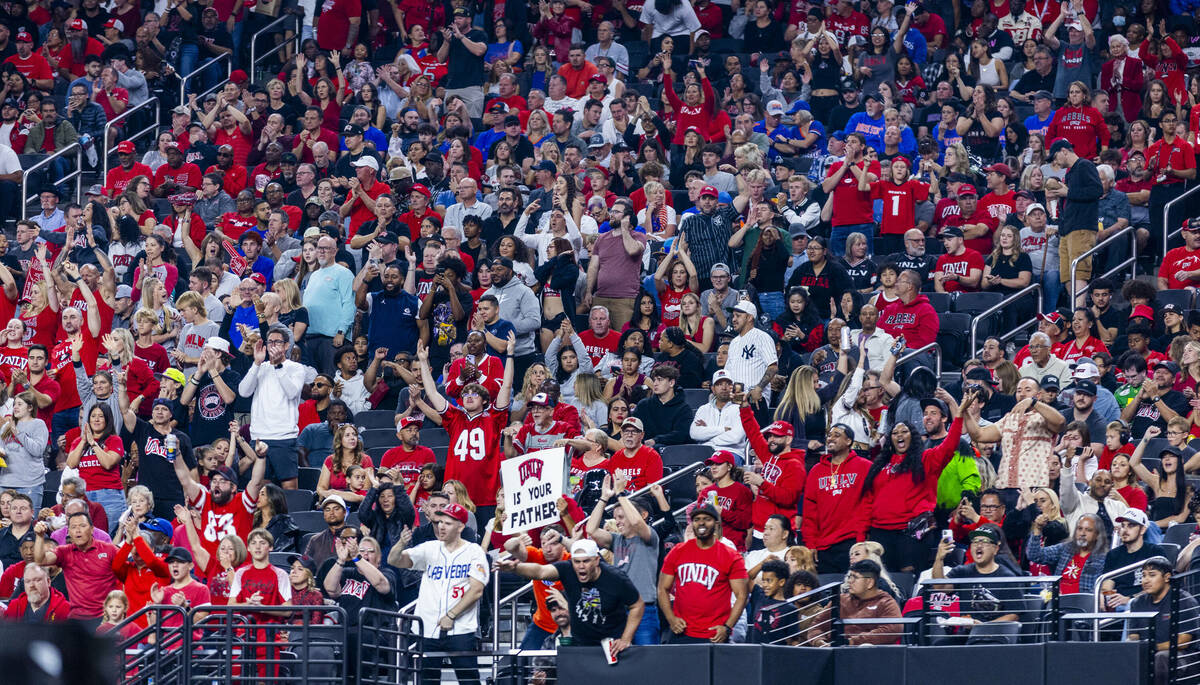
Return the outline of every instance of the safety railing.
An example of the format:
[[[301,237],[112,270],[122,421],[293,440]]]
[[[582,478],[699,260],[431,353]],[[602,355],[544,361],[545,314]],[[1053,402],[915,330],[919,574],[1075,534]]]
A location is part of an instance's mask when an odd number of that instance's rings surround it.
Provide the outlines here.
[[[1003,310],[1033,292],[1037,292],[1036,303],[1037,312],[1041,313],[1041,296],[1042,286],[1040,282],[1035,282],[1006,297],[995,305],[981,312],[973,318],[970,328],[969,339],[969,356],[975,357],[979,356],[980,348],[977,341],[978,329],[981,322]],[[1004,335],[1015,334],[1015,332],[1011,331]],[[1028,326],[1030,322],[1026,322],[1023,327]],[[1036,316],[1033,321],[1036,322]]]
[[[335,605],[290,605],[283,607],[256,605],[205,605],[191,608],[188,614],[192,634],[187,670],[189,683],[255,682],[260,683],[294,682],[331,685],[344,685],[347,677],[347,614],[342,607]],[[277,616],[271,612],[287,611],[290,616]]]
[[[281,41],[276,45],[259,55],[259,39],[280,33],[280,29],[286,30],[290,25],[293,35],[290,43],[298,54],[301,44],[301,18],[293,14],[287,14],[277,18],[254,34],[250,41],[250,59],[251,75],[254,80],[258,80],[259,76],[260,63],[275,54],[286,48],[289,44],[288,40]]]
[[[1200,607],[1189,590],[1194,590],[1200,579],[1200,569],[1172,576],[1170,580],[1169,596],[1170,616],[1167,682],[1176,685],[1188,685],[1200,682],[1200,650],[1196,649],[1194,643],[1190,644],[1186,650],[1179,640],[1181,633],[1195,637],[1200,631],[1197,627],[1200,623]]]
[[[211,59],[204,64],[188,74],[180,76],[180,103],[188,102],[187,93],[189,82],[194,79],[223,63],[225,67],[225,78],[216,85],[197,94],[197,101],[203,101],[204,97],[222,87],[232,73],[232,58],[231,53],[225,53]]]
[[[183,682],[184,678],[187,647],[191,632],[183,628],[188,624],[186,611],[177,605],[148,605],[129,616],[114,629],[113,633],[119,636],[118,645],[121,666],[117,682],[121,685],[140,685],[152,683]]]
[[[357,685],[377,685],[419,682],[424,644],[422,619],[412,614],[404,612],[399,613],[371,608],[361,608],[359,614],[359,637],[357,654],[350,655],[357,667]]]
[[[930,578],[919,581],[919,592],[926,621],[919,626],[920,644],[924,645],[961,639],[965,641],[978,640],[982,637],[974,632],[982,627],[983,640],[1015,643],[1022,639],[1039,642],[1053,639],[1060,612],[1059,591],[1061,576],[1020,576],[989,578]],[[950,608],[956,605],[958,614],[950,614]]]
[[[38,175],[33,172],[48,167],[56,160],[74,156],[74,169],[60,178],[50,179],[45,179],[43,183],[53,183],[56,187],[61,183],[74,180],[76,188],[75,193],[75,201],[82,203],[82,146],[77,142],[62,148],[44,158],[39,160],[24,171],[21,186],[21,219],[28,218],[29,204],[37,199],[37,194],[30,196],[28,186],[31,179]]]
[[[905,363],[916,359],[921,355],[931,351],[935,354],[935,377],[940,378],[942,369],[942,350],[940,344],[936,341],[927,344],[917,349],[908,351],[897,360],[896,366],[898,367]]]
[[[533,586],[532,582],[524,584],[516,590],[501,598],[500,593],[501,572],[494,571],[492,580],[493,584],[492,631],[492,648],[496,651],[500,650],[501,612],[502,607],[507,608],[509,620],[508,642],[507,647],[511,649],[516,649],[520,642],[517,636],[518,616],[518,602],[526,596],[532,594]]]
[[[1136,635],[1142,652],[1142,662],[1146,668],[1142,682],[1154,683],[1155,660],[1154,655],[1156,644],[1160,638],[1157,634],[1157,612],[1124,612],[1119,614],[1120,618],[1116,620],[1123,624],[1122,639]],[[1113,620],[1113,612],[1079,612],[1060,615],[1058,619],[1056,641],[1061,642],[1084,642],[1091,631],[1079,627],[1089,622],[1097,624]],[[1102,644],[1112,644],[1110,641]]]
[[[1129,573],[1133,573],[1142,567],[1144,561],[1139,560],[1116,569],[1103,573],[1096,579],[1093,592],[1093,604],[1092,611],[1096,613],[1101,613],[1107,609],[1102,603],[1102,586],[1105,581],[1119,577]],[[1093,639],[1097,641],[1100,640],[1101,621],[1095,621],[1094,626]],[[1110,614],[1109,618],[1116,618]]]
[[[1075,308],[1079,296],[1085,294],[1090,290],[1091,284],[1096,278],[1107,277],[1127,267],[1132,266],[1131,278],[1136,277],[1137,267],[1137,253],[1136,228],[1132,224],[1111,235],[1071,261],[1070,268],[1071,308]],[[1124,237],[1132,239],[1130,256],[1101,274],[1097,274],[1095,259],[1093,263],[1091,279],[1080,290],[1076,288],[1078,266],[1082,261],[1096,254],[1101,250]]]
[[[1188,189],[1178,197],[1174,198],[1166,203],[1163,208],[1163,217],[1162,224],[1163,228],[1162,245],[1162,255],[1166,256],[1170,240],[1176,236],[1182,234],[1182,225],[1173,229],[1170,220],[1170,212],[1175,205],[1189,199],[1200,191],[1200,184]]]
[[[794,610],[782,615],[778,623],[772,627],[770,633],[748,635],[747,640],[771,645],[812,646],[835,643],[838,638],[840,611],[841,582],[833,582],[789,598],[784,602]],[[756,617],[750,616],[749,620],[753,631]]]
[[[115,147],[108,149],[110,137],[110,131],[128,121],[131,117],[139,112],[149,109],[153,112],[154,123],[134,132],[122,132],[121,141],[134,141],[149,134],[156,135],[161,126],[161,111],[159,99],[156,97],[152,97],[136,107],[128,109],[105,124],[103,139],[97,142],[105,151],[102,156],[102,170],[101,183],[107,183],[107,176],[110,169],[110,160],[116,152]]]

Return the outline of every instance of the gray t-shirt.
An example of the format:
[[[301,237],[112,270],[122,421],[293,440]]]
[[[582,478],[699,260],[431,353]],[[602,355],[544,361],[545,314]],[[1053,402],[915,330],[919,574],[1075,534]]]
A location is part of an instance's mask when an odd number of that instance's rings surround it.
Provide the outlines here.
[[[209,320],[199,325],[188,323],[183,326],[177,348],[186,356],[190,358],[199,358],[206,342],[209,338],[217,335],[219,331],[219,325],[215,322]],[[195,370],[196,366],[187,366],[182,369],[189,379]]]
[[[710,177],[708,176],[702,177],[706,184],[714,186],[720,192],[725,192],[735,196],[738,192],[736,177],[729,173],[724,171],[718,171]]]
[[[6,453],[5,459],[7,466],[0,470],[0,488],[26,488],[38,486],[45,482],[45,470],[42,459],[42,453],[49,438],[49,432],[45,423],[39,419],[19,423],[14,433],[2,442]]]
[[[615,533],[612,540],[613,565],[628,576],[645,602],[657,602],[657,587],[659,540],[657,533],[651,528],[651,540],[648,544],[636,535],[627,538]]]

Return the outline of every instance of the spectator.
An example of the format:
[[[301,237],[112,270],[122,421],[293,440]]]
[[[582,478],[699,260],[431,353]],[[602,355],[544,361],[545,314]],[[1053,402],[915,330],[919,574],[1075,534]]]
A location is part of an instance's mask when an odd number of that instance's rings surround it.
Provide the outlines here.
[[[317,240],[318,273],[323,271],[318,278],[311,278],[303,291],[303,304],[309,314],[309,327],[306,334],[303,358],[315,364],[321,369],[328,370],[334,368],[334,351],[345,344],[347,336],[352,330],[354,316],[353,275],[350,270],[335,261],[337,241],[328,235]]]
[[[1101,518],[1095,514],[1082,514],[1073,527],[1073,538],[1049,547],[1042,547],[1041,532],[1044,525],[1041,518],[1035,520],[1031,528],[1026,547],[1026,555],[1030,561],[1047,565],[1055,575],[1061,575],[1060,593],[1092,593],[1097,578],[1102,572],[1110,538]]]
[[[643,444],[650,447],[685,443],[689,438],[689,429],[694,413],[684,400],[683,394],[676,394],[675,386],[680,372],[673,366],[659,364],[650,374],[650,384],[654,396],[638,403],[632,415],[641,420],[650,439],[644,440]]]
[[[70,617],[97,626],[103,617],[103,602],[109,592],[119,587],[119,581],[111,567],[118,550],[112,543],[94,540],[91,518],[85,513],[76,513],[67,520],[69,544],[58,545],[52,549],[46,541],[49,535],[49,526],[44,522],[37,523],[33,529],[37,537],[34,548],[34,561],[42,567],[60,567],[67,582],[68,594],[73,600]]]
[[[338,495],[331,495],[323,499],[320,506],[327,529],[311,537],[304,552],[304,556],[312,560],[317,567],[321,568],[327,560],[334,558],[337,553],[336,544],[341,531],[347,527],[345,522],[348,512],[348,508],[344,500]]]
[[[1174,642],[1176,649],[1184,649],[1189,646],[1197,630],[1195,623],[1200,607],[1193,596],[1184,590],[1179,592],[1178,603],[1166,604],[1171,598],[1173,568],[1165,557],[1159,556],[1144,561],[1141,570],[1141,593],[1129,605],[1131,612],[1157,612],[1153,628],[1155,636],[1172,636],[1171,623],[1178,620],[1179,639],[1156,640],[1154,647],[1154,671],[1155,685],[1166,685],[1169,681],[1170,651]],[[1126,639],[1138,642],[1141,638],[1140,633],[1130,632]]]
[[[865,540],[869,514],[861,504],[864,482],[872,463],[851,451],[854,430],[844,424],[833,424],[827,431],[825,445],[827,452],[808,474],[804,489],[804,501],[801,533],[807,547],[815,552],[818,571],[822,573],[845,573],[849,567],[849,548],[854,544]]]
[[[839,600],[839,617],[844,618],[873,619],[899,617],[901,612],[894,599],[878,586],[882,568],[878,563],[868,558],[851,564],[847,577],[850,591],[841,593]],[[851,646],[870,644],[893,644],[898,642],[901,627],[896,624],[847,625],[845,631],[846,643]],[[813,622],[807,634],[806,642],[818,647],[829,646],[828,633],[829,609],[824,609]]]
[[[58,589],[51,587],[49,573],[37,564],[27,564],[23,574],[23,592],[9,603],[4,613],[4,617],[10,620],[29,623],[41,622],[50,623],[60,623],[69,620],[73,611],[72,606]]]
[[[726,371],[720,370],[713,374],[710,385],[711,395],[708,402],[696,409],[689,433],[692,441],[705,444],[716,449],[728,449],[736,453],[743,451],[746,444],[746,435],[741,425],[739,405],[732,401],[733,397],[734,384]]]
[[[1120,542],[1106,555],[1102,573],[1106,574],[1140,561],[1148,561],[1153,558],[1164,556],[1163,548],[1156,544],[1146,542],[1145,537],[1150,522],[1143,510],[1128,508],[1114,520]],[[1105,580],[1101,585],[1105,608],[1111,611],[1118,611],[1120,606],[1127,606],[1141,591],[1139,573],[1129,572]]]
[[[285,357],[290,341],[289,331],[282,324],[275,324],[269,329],[265,343],[261,340],[254,344],[254,363],[249,373],[239,382],[238,390],[241,395],[253,398],[251,410],[251,439],[263,441],[267,447],[268,472],[271,479],[280,482],[285,489],[297,488],[298,463],[296,459],[297,449],[299,403],[304,383],[305,367]]]

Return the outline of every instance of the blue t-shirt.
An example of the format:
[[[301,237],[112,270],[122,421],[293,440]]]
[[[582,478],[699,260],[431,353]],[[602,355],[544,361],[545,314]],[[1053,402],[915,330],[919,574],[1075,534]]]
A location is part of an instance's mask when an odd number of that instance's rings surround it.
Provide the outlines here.
[[[904,47],[908,55],[913,61],[919,65],[923,65],[926,61],[928,48],[926,39],[920,31],[914,27],[910,27],[903,40]]]
[[[1055,111],[1051,110],[1045,119],[1039,119],[1036,114],[1028,116],[1024,121],[1024,125],[1030,134],[1037,133],[1044,135],[1046,134],[1049,126],[1054,117]]]
[[[885,121],[881,111],[879,118],[871,118],[866,111],[853,114],[848,121],[844,129],[846,134],[857,132],[864,136],[867,144],[878,152],[883,150],[883,135],[885,128]]]
[[[515,333],[515,329],[511,322],[503,319],[497,319],[497,321],[491,324],[485,324],[486,331],[492,335],[502,340],[507,340],[510,332]],[[489,345],[485,349],[490,354],[498,357],[502,355]]]

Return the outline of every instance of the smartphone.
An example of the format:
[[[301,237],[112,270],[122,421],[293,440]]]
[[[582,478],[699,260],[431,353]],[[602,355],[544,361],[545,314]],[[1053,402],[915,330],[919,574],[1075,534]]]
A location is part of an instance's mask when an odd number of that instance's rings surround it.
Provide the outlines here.
[[[734,394],[741,394],[745,392],[744,383],[734,383]]]
[[[950,542],[948,543],[953,543],[953,534],[951,530],[947,529],[942,529],[941,539],[943,543]]]

